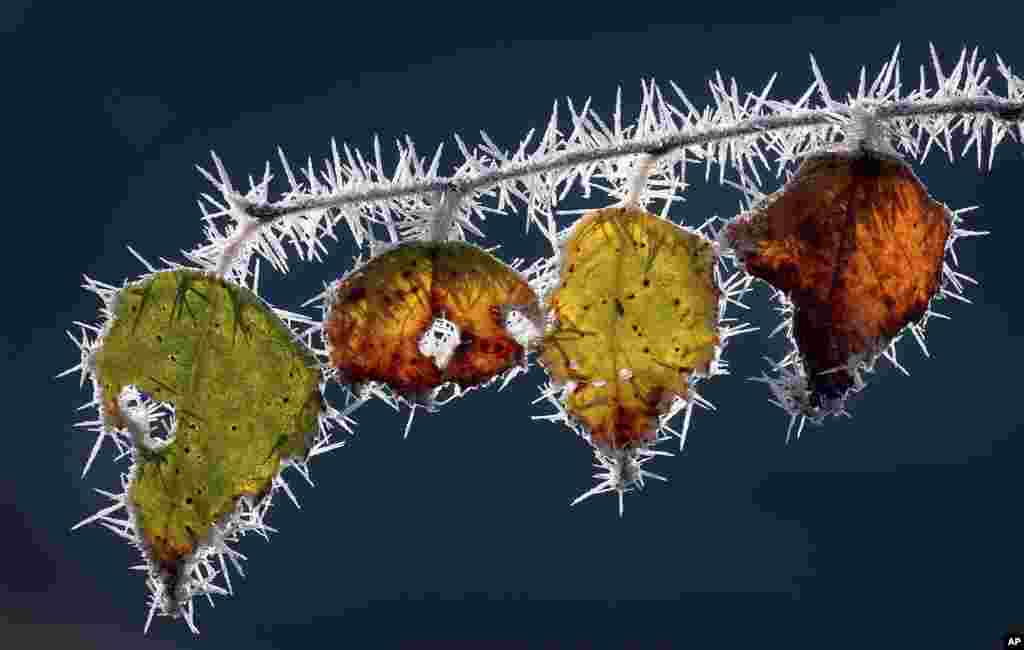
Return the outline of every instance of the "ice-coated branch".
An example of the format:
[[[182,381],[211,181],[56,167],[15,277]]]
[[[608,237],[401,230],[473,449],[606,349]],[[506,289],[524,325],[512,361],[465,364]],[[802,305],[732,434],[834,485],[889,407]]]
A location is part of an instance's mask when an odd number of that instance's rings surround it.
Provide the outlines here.
[[[727,127],[714,127],[669,135],[644,138],[551,156],[543,160],[520,163],[511,162],[465,180],[441,177],[410,183],[384,183],[364,189],[352,189],[325,196],[283,201],[275,204],[241,201],[247,215],[264,223],[311,211],[440,192],[457,184],[463,192],[487,189],[503,182],[639,154],[664,156],[687,146],[712,143],[771,131],[828,125],[835,122],[835,117],[850,118],[850,108],[844,109],[809,111],[805,114],[792,116],[778,115],[739,121]],[[1024,113],[1024,101],[990,98],[940,100],[924,102],[908,100],[880,106],[874,116],[881,121],[915,117],[988,115],[1008,122],[1019,121]]]
[[[594,186],[625,199],[638,164],[656,157],[644,199],[658,198],[673,201],[684,187],[687,164],[704,163],[709,178],[712,164],[719,166],[719,183],[730,173],[742,188],[755,189],[761,185],[759,169],[769,169],[773,157],[776,177],[792,162],[833,143],[864,113],[885,132],[871,135],[913,159],[923,161],[934,146],[944,150],[952,162],[955,131],[967,137],[962,155],[975,148],[979,167],[983,166],[983,139],[989,137],[989,167],[997,145],[1008,135],[1015,140],[1024,138],[1024,82],[997,56],[997,70],[1007,86],[1004,95],[990,89],[985,60],[964,48],[952,70],[944,72],[935,49],[931,48],[931,80],[921,66],[919,84],[907,93],[900,78],[898,45],[870,84],[862,67],[857,89],[843,100],[834,97],[812,55],[813,82],[795,102],[769,98],[776,75],[758,92],[740,93],[736,80],[725,81],[718,72],[709,83],[714,105],[699,110],[674,83],[670,84],[679,102],[671,103],[653,81],[645,83],[636,121],[624,123],[620,90],[610,124],[591,108],[589,98],[579,110],[568,99],[569,128],[560,123],[558,102],[541,136],[531,130],[514,150],[504,150],[482,131],[482,144],[473,148],[454,135],[463,160],[449,176],[439,174],[441,146],[430,159],[420,158],[410,138],[397,142],[398,160],[393,173],[385,172],[379,139],[374,139],[372,158],[346,145],[331,144],[331,156],[318,171],[309,159],[300,177],[279,151],[289,190],[277,200],[269,199],[270,167],[246,194],[235,190],[220,160],[214,156],[216,174],[201,170],[222,196],[204,195],[207,221],[226,215],[233,221],[226,235],[209,226],[209,243],[189,254],[220,274],[257,251],[282,272],[287,272],[285,239],[304,257],[319,259],[325,235],[336,239],[333,227],[344,220],[357,245],[387,243],[412,238],[460,237],[467,231],[484,236],[472,218],[483,219],[486,212],[506,213],[525,203],[527,221],[551,232],[554,206],[577,184],[586,198]],[[482,198],[494,198],[496,205],[484,207]],[[384,230],[382,240],[373,231]]]
[[[579,151],[571,151],[528,162],[509,162],[468,179],[439,178],[401,184],[384,183],[368,188],[342,191],[335,194],[267,203],[240,201],[247,216],[262,222],[269,222],[307,212],[355,204],[442,192],[456,184],[464,192],[482,191],[506,182],[553,171],[559,171],[616,158],[640,154],[665,155],[690,146],[715,143],[778,130],[831,125],[838,118],[850,118],[850,107],[814,110],[798,115],[776,115],[739,120],[735,124],[638,139]],[[992,98],[978,98],[924,102],[909,100],[878,107],[874,116],[882,122],[900,118],[957,115],[986,115],[1009,122],[1019,121],[1024,113],[1024,102]]]

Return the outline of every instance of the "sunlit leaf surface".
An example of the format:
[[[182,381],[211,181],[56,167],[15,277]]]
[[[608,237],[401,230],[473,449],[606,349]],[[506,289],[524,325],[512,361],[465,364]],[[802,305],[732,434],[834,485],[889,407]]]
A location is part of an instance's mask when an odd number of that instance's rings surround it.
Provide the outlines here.
[[[565,245],[559,286],[548,299],[558,325],[545,337],[542,361],[555,381],[576,383],[565,408],[588,429],[593,444],[615,449],[641,445],[654,439],[657,419],[675,396],[685,396],[690,374],[707,372],[719,341],[717,322],[720,294],[713,276],[714,253],[708,240],[641,210],[613,207],[586,214],[576,225]]]
[[[518,272],[476,246],[461,242],[409,242],[376,257],[338,284],[324,328],[332,363],[347,382],[380,381],[404,396],[418,396],[449,381],[467,387],[483,383],[521,361],[525,350],[505,329],[505,309],[515,306],[536,310],[537,296]],[[445,365],[420,352],[420,339],[438,317],[455,324],[459,330],[459,343]]]
[[[940,285],[945,244],[950,233],[950,213],[944,205],[933,200],[905,162],[879,154],[826,153],[807,159],[787,186],[735,220],[725,231],[749,272],[789,295],[795,307],[794,336],[812,386],[812,405],[842,399],[855,382],[847,364],[877,352],[906,325],[922,318]]]
[[[283,457],[303,457],[309,449],[322,405],[319,388],[320,374],[312,354],[293,340],[287,327],[252,291],[188,270],[159,272],[119,292],[112,326],[96,356],[105,413],[125,423],[116,398],[127,384],[175,407],[176,425],[173,442],[154,452],[143,448],[128,495],[150,557],[173,576],[178,574],[181,559],[193,552],[219,518],[234,511],[237,499],[244,495],[263,496],[269,489]]]

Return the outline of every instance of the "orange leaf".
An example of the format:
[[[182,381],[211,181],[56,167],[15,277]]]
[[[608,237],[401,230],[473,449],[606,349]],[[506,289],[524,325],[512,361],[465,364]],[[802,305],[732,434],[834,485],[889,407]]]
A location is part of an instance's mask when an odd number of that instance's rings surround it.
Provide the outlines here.
[[[467,387],[483,383],[523,360],[524,349],[505,329],[505,308],[519,307],[536,313],[539,309],[535,293],[516,271],[476,246],[461,242],[410,242],[378,256],[338,284],[324,327],[332,363],[347,382],[380,381],[404,396],[419,396],[449,381]],[[458,326],[460,341],[444,367],[420,351],[420,340],[438,317]]]

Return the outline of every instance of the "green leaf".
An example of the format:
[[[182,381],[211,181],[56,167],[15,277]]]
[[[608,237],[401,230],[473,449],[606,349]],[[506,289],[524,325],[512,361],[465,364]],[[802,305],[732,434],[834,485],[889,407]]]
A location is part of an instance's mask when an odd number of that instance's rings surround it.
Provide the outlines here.
[[[112,324],[97,353],[96,362],[105,413],[124,424],[117,397],[129,385],[174,405],[177,421],[172,442],[159,450],[141,449],[128,495],[150,559],[176,576],[180,561],[194,551],[217,520],[233,512],[240,496],[265,496],[284,458],[307,455],[321,410],[320,373],[314,355],[293,337],[289,329],[260,298],[248,290],[191,270],[158,272],[119,292]]]

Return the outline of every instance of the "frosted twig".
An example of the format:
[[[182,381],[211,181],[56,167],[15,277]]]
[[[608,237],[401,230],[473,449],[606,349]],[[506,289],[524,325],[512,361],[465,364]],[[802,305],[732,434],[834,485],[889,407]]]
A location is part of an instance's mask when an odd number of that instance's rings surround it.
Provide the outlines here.
[[[522,163],[511,162],[469,178],[459,178],[458,185],[465,193],[485,190],[500,183],[548,172],[568,169],[606,160],[640,154],[665,154],[683,148],[780,130],[830,125],[836,116],[848,117],[851,110],[838,108],[830,110],[812,110],[798,115],[776,115],[742,120],[728,126],[707,128],[663,136],[656,136],[580,151],[573,151],[552,155],[542,160]],[[263,204],[241,201],[243,211],[249,216],[265,223],[310,211],[446,191],[456,182],[453,178],[439,177],[431,180],[398,184],[386,184],[340,192],[336,194]],[[878,107],[875,117],[883,122],[900,118],[945,116],[950,115],[990,115],[1009,121],[1017,121],[1024,112],[1024,101],[1013,101],[994,98],[972,98],[925,102],[911,100]]]

